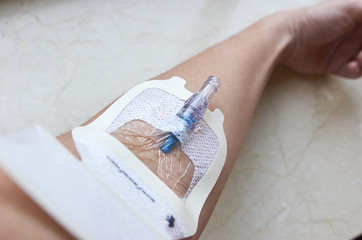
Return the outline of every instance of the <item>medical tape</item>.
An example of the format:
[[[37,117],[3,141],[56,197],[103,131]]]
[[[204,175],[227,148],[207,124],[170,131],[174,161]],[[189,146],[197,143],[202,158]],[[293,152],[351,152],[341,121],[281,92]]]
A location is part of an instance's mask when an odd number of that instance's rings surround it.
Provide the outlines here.
[[[144,239],[156,240],[161,239],[169,239],[169,234],[162,233],[135,211],[121,198],[81,162],[76,158],[44,128],[36,126],[0,137],[0,166],[12,180],[55,220],[77,239],[104,240],[129,239],[133,240]]]
[[[180,198],[128,149],[111,134],[127,123],[136,120],[141,120],[162,131],[176,133],[183,130],[183,123],[174,117],[186,99],[193,94],[184,88],[185,80],[175,77],[164,81],[156,80],[143,83],[133,88],[119,99],[91,124],[73,129],[72,134],[75,144],[83,162],[101,179],[135,210],[160,231],[168,235],[170,239],[177,239],[193,235],[196,231],[200,212],[222,169],[226,156],[226,141],[223,129],[223,115],[219,110],[207,111],[196,130],[191,133],[186,141],[181,144],[183,152],[190,158],[196,168],[189,188],[184,198]],[[136,189],[136,191],[125,190],[127,185]],[[114,177],[122,171],[123,178]],[[158,201],[149,201],[151,197]]]

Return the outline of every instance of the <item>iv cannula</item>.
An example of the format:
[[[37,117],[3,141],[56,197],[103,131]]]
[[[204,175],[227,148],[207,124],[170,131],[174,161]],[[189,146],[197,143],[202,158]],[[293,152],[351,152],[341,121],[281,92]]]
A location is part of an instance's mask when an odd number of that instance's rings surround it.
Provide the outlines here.
[[[214,76],[210,76],[204,83],[200,90],[199,90],[194,94],[187,100],[186,100],[184,105],[179,111],[176,115],[186,123],[184,124],[185,128],[183,129],[182,134],[188,134],[188,132],[194,130],[196,126],[207,110],[211,100],[214,95],[217,91],[220,86],[220,80]],[[166,155],[179,140],[172,132],[167,137],[167,138],[163,144],[160,148]]]

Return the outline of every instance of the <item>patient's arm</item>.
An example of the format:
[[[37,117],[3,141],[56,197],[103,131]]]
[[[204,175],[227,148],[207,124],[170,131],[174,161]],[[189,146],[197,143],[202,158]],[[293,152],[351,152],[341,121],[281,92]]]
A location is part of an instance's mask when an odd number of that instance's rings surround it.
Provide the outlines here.
[[[241,147],[259,99],[272,70],[279,65],[284,65],[301,72],[308,73],[332,73],[351,78],[361,77],[362,56],[361,43],[362,1],[343,0],[339,1],[331,1],[308,8],[276,14],[263,19],[240,33],[218,44],[188,60],[154,79],[167,79],[173,76],[179,76],[187,80],[186,87],[193,92],[197,90],[209,75],[216,75],[222,80],[221,88],[212,101],[210,109],[220,108],[225,117],[224,127],[228,146],[226,163],[216,184],[208,198],[202,210],[197,232],[193,238],[198,238],[205,226],[212,212],[224,186]],[[25,210],[15,212],[17,220],[11,223],[16,226],[30,226],[34,220],[45,214],[38,209],[29,214]],[[55,236],[66,236],[62,229],[53,224],[48,225],[43,222],[39,221],[39,234],[41,229]],[[69,131],[58,138],[59,140],[77,156]],[[4,202],[0,197],[0,209],[12,205],[11,201]],[[24,196],[18,196],[25,207],[30,200]],[[0,187],[0,192],[7,188],[17,188],[9,181],[9,185]],[[0,222],[8,221],[0,213]],[[27,236],[25,229],[22,236]],[[89,122],[95,119],[95,115]],[[21,191],[18,189],[13,192]],[[0,173],[3,178],[4,174]]]

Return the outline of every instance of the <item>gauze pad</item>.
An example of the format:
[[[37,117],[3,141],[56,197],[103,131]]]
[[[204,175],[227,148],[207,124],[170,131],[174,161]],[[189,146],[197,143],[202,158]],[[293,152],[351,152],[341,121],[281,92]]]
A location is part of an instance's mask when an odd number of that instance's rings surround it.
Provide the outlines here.
[[[136,130],[140,128],[150,129],[168,132],[177,131],[177,123],[172,118],[192,94],[184,88],[185,81],[177,76],[169,80],[163,81],[156,80],[143,83],[133,88],[113,104],[99,117],[92,123],[86,126],[73,129],[72,134],[75,144],[83,162],[133,209],[141,215],[161,232],[168,234],[170,238],[176,239],[193,235],[197,228],[198,220],[201,209],[216,181],[224,164],[226,156],[226,141],[223,129],[223,115],[218,109],[213,112],[207,111],[203,119],[199,123],[197,130],[192,132],[186,141],[182,143],[182,154],[186,155],[179,164],[181,169],[179,179],[186,177],[181,173],[193,176],[183,194],[174,191],[173,184],[166,184],[165,178],[154,169],[135,157],[140,155],[140,151],[132,153],[129,149],[133,147],[127,140],[127,136],[135,139]],[[165,169],[172,168],[173,161],[166,161],[161,167]],[[167,170],[165,174],[173,174]],[[152,137],[146,140],[152,142]],[[148,160],[152,161],[152,157]]]

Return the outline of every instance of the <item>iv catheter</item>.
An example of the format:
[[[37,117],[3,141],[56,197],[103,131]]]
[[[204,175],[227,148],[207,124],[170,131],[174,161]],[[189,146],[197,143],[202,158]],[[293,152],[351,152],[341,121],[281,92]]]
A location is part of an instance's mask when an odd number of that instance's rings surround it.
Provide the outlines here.
[[[201,89],[199,90],[188,99],[183,106],[176,115],[179,118],[184,121],[184,128],[181,133],[182,137],[185,134],[189,134],[190,131],[194,130],[196,126],[199,122],[205,113],[209,105],[212,98],[217,91],[220,86],[220,80],[214,76],[210,76],[204,83]],[[180,135],[178,139],[172,132],[167,137],[165,141],[160,148],[163,153],[167,154],[177,142],[179,142]]]

